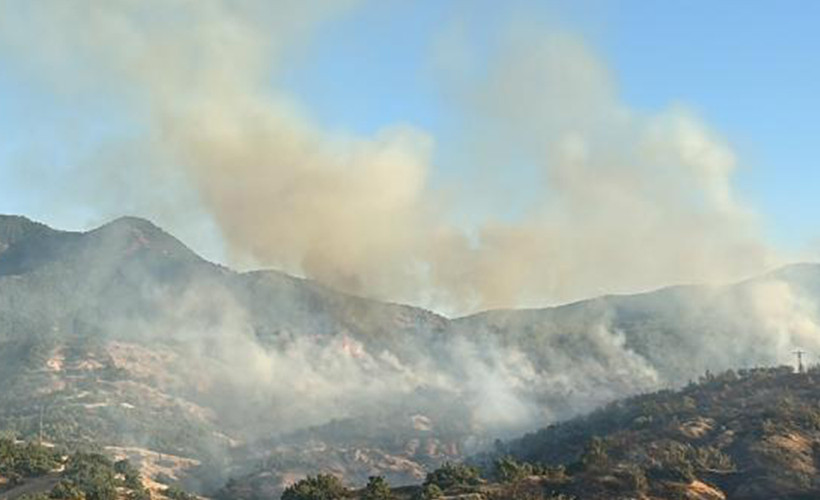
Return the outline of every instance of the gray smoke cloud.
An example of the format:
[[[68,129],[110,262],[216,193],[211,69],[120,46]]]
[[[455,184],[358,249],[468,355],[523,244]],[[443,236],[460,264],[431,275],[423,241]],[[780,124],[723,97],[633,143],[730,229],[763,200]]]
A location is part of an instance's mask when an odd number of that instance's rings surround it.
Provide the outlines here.
[[[82,164],[61,174],[53,203],[61,208],[82,206],[103,218],[126,211],[146,215],[195,244],[211,230],[229,262],[243,266],[273,266],[360,295],[424,305],[445,312],[559,303],[607,293],[642,291],[674,283],[727,282],[759,272],[784,260],[762,237],[755,211],[739,199],[732,182],[739,163],[730,145],[688,108],[677,104],[653,113],[634,109],[621,99],[613,72],[579,36],[515,21],[495,39],[491,58],[483,58],[460,30],[444,33],[431,58],[442,93],[458,117],[464,194],[484,182],[494,184],[519,164],[534,165],[539,179],[525,190],[531,199],[516,218],[489,216],[464,226],[452,222],[477,204],[431,182],[438,144],[430,133],[407,124],[395,123],[369,136],[324,129],[279,83],[284,60],[308,57],[311,35],[338,16],[366,7],[368,3],[323,1],[79,0],[75,2],[0,0],[0,55],[35,75],[65,97],[102,95],[134,128],[93,150]],[[114,316],[103,325],[109,350],[137,379],[202,406],[246,442],[292,433],[339,419],[372,417],[387,408],[418,416],[422,427],[464,426],[472,437],[508,436],[586,411],[616,398],[685,382],[706,370],[789,362],[796,347],[820,353],[817,293],[779,276],[731,287],[706,287],[631,309],[612,297],[565,310],[499,311],[447,321],[444,335],[422,330],[394,336],[395,323],[378,324],[379,340],[346,330],[343,317],[329,325],[314,325],[305,303],[287,304],[280,316],[297,315],[304,330],[259,333],[250,310],[234,292],[210,281],[194,283],[183,292],[147,286],[138,292],[158,310],[146,321]],[[489,205],[505,205],[520,194],[493,192]],[[632,319],[633,312],[651,311],[650,319]],[[440,434],[465,438],[464,429]],[[33,166],[25,163],[18,176],[29,175]]]
[[[143,299],[162,306],[141,322],[115,316],[103,328],[114,341],[147,346],[153,350],[165,345],[173,354],[151,370],[176,376],[176,381],[159,383],[167,392],[186,394],[233,424],[228,426],[249,440],[273,434],[285,434],[336,419],[355,418],[389,407],[430,409],[423,394],[446,395],[436,403],[436,415],[462,418],[473,436],[511,435],[584,412],[621,397],[665,387],[682,385],[706,371],[791,363],[794,349],[805,349],[813,356],[820,351],[820,319],[816,295],[785,277],[773,276],[727,287],[699,287],[679,295],[619,299],[615,297],[556,309],[492,312],[450,321],[441,333],[418,328],[411,334],[376,340],[345,329],[341,320],[296,331],[283,330],[270,337],[257,334],[249,308],[230,289],[209,280],[193,283],[182,293],[149,285],[141,291]],[[398,328],[395,323],[374,319],[376,329]],[[644,320],[634,321],[630,307],[649,316]],[[302,312],[300,321],[309,325],[310,312]]]
[[[164,358],[151,371],[175,375],[173,381],[159,382],[168,392],[186,394],[195,389],[203,405],[234,424],[244,438],[284,434],[338,419],[357,418],[379,408],[394,406],[425,408],[420,392],[445,395],[435,410],[445,415],[465,415],[468,420],[461,423],[475,436],[509,435],[587,410],[625,394],[653,389],[667,382],[662,371],[626,345],[626,336],[611,325],[607,314],[593,314],[568,346],[562,333],[548,330],[533,335],[531,341],[545,344],[538,352],[548,352],[546,360],[526,351],[526,339],[514,336],[508,340],[472,326],[452,327],[445,334],[420,331],[382,346],[338,325],[277,334],[273,341],[257,336],[248,311],[229,290],[209,281],[189,286],[182,295],[162,289],[149,288],[141,292],[163,307],[145,321],[115,318],[103,328],[121,346],[145,345],[153,349],[164,346],[177,355]]]
[[[338,15],[368,6],[349,2],[134,2],[130,1],[28,2],[4,0],[0,20],[4,56],[27,59],[24,65],[53,84],[57,92],[105,92],[137,126],[131,137],[103,146],[67,178],[69,189],[82,195],[58,200],[91,205],[102,215],[127,209],[149,215],[184,236],[204,228],[215,228],[231,262],[278,267],[359,294],[424,305],[445,311],[563,302],[606,292],[637,291],[679,282],[724,281],[755,273],[780,260],[761,237],[754,212],[737,199],[731,181],[738,162],[729,145],[692,113],[679,105],[652,114],[635,110],[620,99],[613,74],[580,38],[515,22],[498,40],[492,59],[481,60],[457,34],[438,46],[435,55],[444,91],[464,123],[464,160],[476,166],[463,182],[466,187],[484,175],[500,177],[517,161],[538,166],[542,180],[532,201],[514,222],[491,217],[467,229],[451,221],[462,206],[430,182],[436,144],[429,132],[404,124],[394,124],[368,137],[323,129],[277,82],[282,60],[309,56],[310,35]]]

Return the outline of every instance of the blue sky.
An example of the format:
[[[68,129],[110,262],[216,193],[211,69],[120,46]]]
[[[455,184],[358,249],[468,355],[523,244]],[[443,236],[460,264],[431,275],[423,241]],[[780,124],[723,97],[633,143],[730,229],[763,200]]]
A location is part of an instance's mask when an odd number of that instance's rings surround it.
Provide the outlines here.
[[[487,37],[500,28],[504,20],[521,12],[536,13],[546,22],[581,34],[606,61],[616,76],[624,99],[637,109],[656,110],[678,102],[692,108],[732,144],[741,161],[736,180],[739,191],[765,218],[767,230],[780,244],[794,249],[813,244],[820,233],[814,221],[820,219],[820,204],[815,197],[820,181],[820,170],[816,163],[816,138],[819,132],[820,96],[817,90],[820,79],[820,34],[816,28],[820,3],[808,1],[687,1],[598,1],[570,2],[474,2],[468,23]],[[433,131],[437,138],[447,138],[449,122],[446,103],[430,80],[428,54],[437,36],[455,14],[445,1],[393,3],[332,25],[314,45],[315,56],[289,74],[289,86],[323,122],[332,126],[370,132],[390,123],[404,120]],[[440,155],[447,156],[447,145],[439,140]]]
[[[617,78],[621,95],[635,109],[653,111],[679,102],[696,110],[711,127],[728,139],[741,160],[736,182],[740,195],[763,216],[767,233],[781,246],[796,250],[814,246],[820,233],[814,221],[820,219],[820,207],[815,194],[820,178],[815,155],[820,99],[816,90],[820,79],[820,36],[816,28],[820,3],[809,1],[636,1],[510,2],[482,1],[453,3],[435,0],[406,2],[390,1],[370,3],[326,24],[307,50],[310,55],[284,67],[281,82],[324,127],[367,134],[392,123],[406,122],[427,130],[436,138],[435,178],[442,183],[457,178],[462,165],[454,162],[458,122],[431,69],[431,54],[437,41],[456,20],[467,24],[479,48],[513,16],[525,15],[550,27],[557,26],[581,35],[603,57]],[[113,134],[128,133],[129,124],[117,121],[117,104],[91,95],[67,97],[42,84],[16,61],[0,54],[0,213],[15,212],[67,226],[83,227],[93,207],[74,207],[54,215],[54,204],[43,204],[37,176],[27,165],[45,162],[58,166],[81,157]],[[512,167],[509,175],[513,180],[529,175],[525,166]]]

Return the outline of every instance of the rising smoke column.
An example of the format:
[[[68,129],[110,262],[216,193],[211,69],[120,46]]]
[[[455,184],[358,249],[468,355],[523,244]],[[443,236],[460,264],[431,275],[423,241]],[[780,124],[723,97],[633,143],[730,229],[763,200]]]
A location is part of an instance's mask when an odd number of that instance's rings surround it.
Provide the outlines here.
[[[449,311],[561,302],[602,293],[642,290],[676,282],[727,280],[755,272],[776,260],[759,235],[753,212],[737,200],[731,184],[737,161],[729,146],[687,109],[674,106],[653,114],[632,109],[620,99],[613,75],[588,46],[576,36],[515,22],[497,37],[493,58],[480,61],[483,71],[465,71],[466,79],[441,71],[455,109],[465,124],[464,142],[472,147],[464,155],[478,178],[480,166],[501,175],[519,158],[538,166],[543,179],[530,206],[515,221],[487,220],[468,230],[451,222],[453,209],[429,181],[436,145],[429,133],[406,124],[391,124],[370,137],[325,130],[277,82],[282,60],[309,56],[304,43],[313,32],[339,14],[367,8],[368,4],[329,2],[133,2],[129,1],[25,2],[6,0],[0,20],[6,52],[28,58],[61,91],[102,89],[122,100],[125,118],[139,124],[134,138],[102,148],[79,167],[76,183],[95,195],[97,211],[118,211],[124,202],[136,212],[162,206],[157,220],[172,229],[194,216],[213,221],[234,261],[281,268],[360,294],[427,305]],[[439,60],[470,61],[470,39],[454,54],[446,47],[434,56]]]

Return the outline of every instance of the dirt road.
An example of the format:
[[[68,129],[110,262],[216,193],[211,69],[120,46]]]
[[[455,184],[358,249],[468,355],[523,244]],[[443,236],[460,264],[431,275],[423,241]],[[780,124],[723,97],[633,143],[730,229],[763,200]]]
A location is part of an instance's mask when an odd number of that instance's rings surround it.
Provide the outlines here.
[[[48,492],[59,482],[60,478],[57,473],[53,473],[38,477],[25,479],[23,483],[13,488],[0,493],[0,500],[14,500],[24,495],[29,494],[44,493]]]

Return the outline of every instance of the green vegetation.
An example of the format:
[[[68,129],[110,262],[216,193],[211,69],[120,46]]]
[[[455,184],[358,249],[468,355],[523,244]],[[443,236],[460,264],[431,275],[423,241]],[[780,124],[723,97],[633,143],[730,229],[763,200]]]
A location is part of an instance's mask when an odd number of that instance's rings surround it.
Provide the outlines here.
[[[430,500],[447,497],[493,500],[607,500],[615,498],[742,498],[764,500],[775,498],[820,498],[820,381],[820,367],[796,374],[789,367],[780,367],[709,373],[678,391],[664,390],[612,403],[587,416],[556,424],[509,443],[497,443],[497,452],[477,457],[469,464],[447,463],[429,473],[421,486],[390,489],[383,477],[372,477],[362,490],[347,489],[333,476],[321,475],[305,479],[285,490],[282,500],[342,499],[371,500],[391,498],[398,500]],[[234,491],[241,491],[241,482],[233,482]]]
[[[281,497],[282,500],[335,500],[349,496],[349,491],[341,482],[337,477],[329,474],[320,474],[313,477],[308,477],[286,488]]]
[[[580,459],[580,463],[585,471],[604,470],[609,464],[609,458],[606,451],[606,446],[603,440],[597,437],[593,437],[588,443]]]
[[[549,478],[554,481],[559,482],[566,478],[566,473],[564,465],[554,466],[549,466],[541,464],[518,461],[513,457],[506,455],[496,459],[493,464],[494,478],[497,482],[504,483],[515,483],[530,477],[538,477]]]
[[[429,473],[426,478],[424,485],[434,485],[443,490],[454,489],[452,488],[470,489],[482,483],[478,468],[469,466],[462,464],[456,464],[447,462],[441,467]]]
[[[181,489],[177,486],[172,485],[166,489],[163,493],[166,497],[172,500],[196,500],[196,496],[188,493]]]
[[[41,476],[51,471],[59,465],[60,455],[48,448],[33,443],[19,444],[8,438],[0,438],[0,477],[4,477],[12,484],[23,478]]]
[[[62,480],[52,490],[49,496],[56,499],[75,499],[84,497],[84,493],[82,489],[71,481]]]
[[[413,497],[413,500],[435,500],[441,498],[443,495],[441,488],[434,484],[425,484],[420,488]]]
[[[44,446],[30,443],[21,443],[5,438],[0,440],[0,489],[0,495],[17,487],[26,488],[28,481],[35,481],[40,477],[48,475],[39,492],[23,495],[20,499],[37,500],[51,499],[74,500],[151,500],[151,495],[144,486],[139,470],[127,460],[113,461],[104,454],[78,451],[67,456]],[[171,500],[193,500],[197,498],[173,487],[164,493]]]
[[[819,456],[811,443],[820,442],[820,369],[811,369],[805,374],[794,373],[790,366],[709,373],[679,391],[664,390],[615,402],[587,416],[554,425],[499,447],[500,458],[485,457],[480,460],[494,464],[496,480],[510,484],[519,484],[527,481],[540,483],[541,490],[586,498],[607,498],[615,492],[619,495],[640,497],[646,495],[668,498],[684,497],[693,483],[699,482],[727,497],[773,498],[785,492],[809,496],[820,494],[820,471],[814,467]],[[566,465],[565,478],[539,477],[543,466],[533,464]]]
[[[65,466],[64,478],[65,488],[61,491],[81,491],[87,500],[115,500],[117,496],[117,488],[119,484],[113,462],[103,455],[90,453],[78,453],[70,456]],[[68,496],[64,497],[55,497],[69,499],[74,497]]]
[[[382,476],[371,476],[364,490],[360,496],[360,500],[393,500],[395,497],[392,492],[388,482]]]
[[[709,373],[678,391],[665,390],[612,403],[587,416],[556,424],[509,443],[499,443],[495,453],[477,457],[470,463],[447,463],[430,472],[421,486],[392,488],[384,477],[373,475],[361,490],[347,488],[335,475],[323,474],[307,477],[284,490],[282,500],[430,500],[448,496],[468,495],[489,500],[549,500],[631,498],[685,498],[694,487],[735,498],[769,499],[786,490],[792,497],[820,495],[820,441],[820,368],[800,374],[781,367]],[[56,486],[31,498],[103,500],[148,500],[138,469],[126,460],[114,462],[100,453],[76,452],[67,456],[41,445],[20,443],[8,437],[0,440],[0,473],[9,488],[34,477],[51,474],[60,476]],[[216,497],[220,499],[270,499],[276,494],[262,485],[250,485],[234,479]],[[172,486],[163,495],[173,500],[188,500],[196,498]]]
[[[498,481],[504,483],[511,483],[519,481],[533,474],[534,467],[530,464],[517,461],[513,458],[509,456],[505,456],[495,460],[495,476]]]

